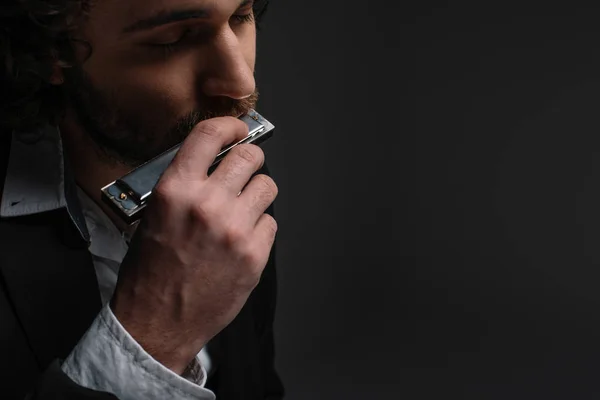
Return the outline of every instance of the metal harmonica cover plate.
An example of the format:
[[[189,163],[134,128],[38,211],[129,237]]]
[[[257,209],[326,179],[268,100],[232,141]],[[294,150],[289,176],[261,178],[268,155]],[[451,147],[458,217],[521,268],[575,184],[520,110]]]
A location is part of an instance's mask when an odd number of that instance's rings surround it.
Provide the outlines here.
[[[181,143],[138,167],[124,176],[101,189],[103,201],[109,204],[114,211],[126,222],[130,224],[136,222],[141,216],[141,212],[145,207],[154,187],[175,156],[181,145]],[[247,143],[260,144],[272,135],[274,127],[271,123],[254,110],[239,118],[248,125],[249,133],[244,139],[222,150],[217,156],[211,166],[212,171],[231,149],[240,144]]]

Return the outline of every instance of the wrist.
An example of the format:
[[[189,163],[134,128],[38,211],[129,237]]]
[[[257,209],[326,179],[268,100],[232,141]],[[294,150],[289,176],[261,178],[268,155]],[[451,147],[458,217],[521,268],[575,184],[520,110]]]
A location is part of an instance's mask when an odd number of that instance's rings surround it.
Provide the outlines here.
[[[195,346],[186,345],[181,343],[191,343],[191,341],[185,340],[179,337],[173,329],[167,330],[163,328],[166,325],[157,321],[153,321],[149,318],[142,318],[129,307],[125,306],[113,296],[110,303],[110,308],[115,317],[129,335],[142,347],[145,352],[158,362],[178,375],[182,375],[194,359],[199,350],[195,351]]]

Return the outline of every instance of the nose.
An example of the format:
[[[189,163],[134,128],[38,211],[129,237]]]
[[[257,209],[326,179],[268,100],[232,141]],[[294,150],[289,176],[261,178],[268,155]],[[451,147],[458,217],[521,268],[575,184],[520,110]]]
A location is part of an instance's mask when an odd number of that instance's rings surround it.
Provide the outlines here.
[[[223,96],[235,99],[243,99],[252,95],[255,90],[255,82],[253,70],[254,54],[252,49],[243,48],[236,34],[230,28],[225,28],[217,34],[211,44],[209,52],[205,54],[207,58],[208,70],[202,83],[202,90],[205,95],[211,97],[216,97]]]

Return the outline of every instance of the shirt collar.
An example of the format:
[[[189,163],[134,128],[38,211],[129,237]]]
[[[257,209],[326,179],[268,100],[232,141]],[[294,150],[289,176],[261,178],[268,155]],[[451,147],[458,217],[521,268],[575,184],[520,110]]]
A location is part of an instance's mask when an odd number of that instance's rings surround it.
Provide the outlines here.
[[[62,142],[58,128],[53,126],[47,126],[39,132],[39,139],[32,143],[27,143],[13,133],[7,170],[0,208],[0,218],[17,217],[37,214],[62,208],[66,208],[72,220],[85,240],[89,243],[89,235],[77,196],[76,185],[64,156]]]

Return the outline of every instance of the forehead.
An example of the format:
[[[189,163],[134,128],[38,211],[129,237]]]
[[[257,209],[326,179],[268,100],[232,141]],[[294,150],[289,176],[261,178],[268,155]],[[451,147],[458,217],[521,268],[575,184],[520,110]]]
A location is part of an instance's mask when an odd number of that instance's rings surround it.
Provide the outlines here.
[[[243,2],[242,0],[96,0],[89,14],[89,23],[103,29],[110,30],[124,28],[139,20],[147,19],[161,13],[166,13],[176,11],[201,11],[208,18],[223,16],[233,13]]]

